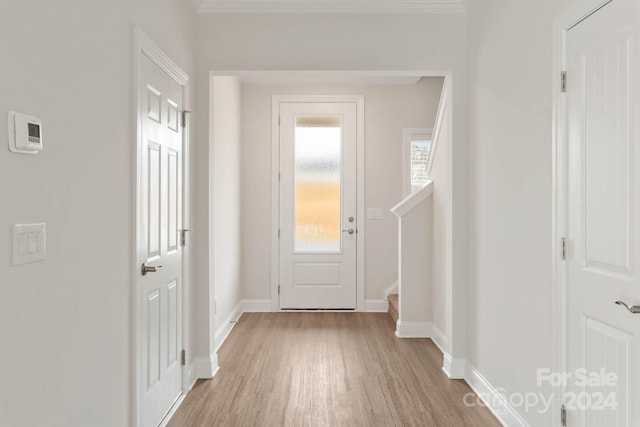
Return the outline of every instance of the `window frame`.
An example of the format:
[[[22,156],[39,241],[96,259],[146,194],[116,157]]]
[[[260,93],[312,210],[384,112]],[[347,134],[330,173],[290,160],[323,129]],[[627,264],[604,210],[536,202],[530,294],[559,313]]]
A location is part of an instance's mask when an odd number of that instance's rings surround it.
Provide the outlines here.
[[[434,128],[430,127],[408,127],[403,129],[403,193],[405,197],[412,194],[411,187],[411,142],[415,140],[431,140],[431,147],[427,161],[427,165],[429,165],[434,152],[433,135]]]

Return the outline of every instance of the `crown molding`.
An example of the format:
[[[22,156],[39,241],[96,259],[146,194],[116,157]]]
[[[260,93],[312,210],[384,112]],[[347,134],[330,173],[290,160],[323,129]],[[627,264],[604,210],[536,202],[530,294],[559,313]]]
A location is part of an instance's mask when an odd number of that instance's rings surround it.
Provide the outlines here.
[[[287,0],[283,1],[279,0],[193,0],[196,5],[196,9],[198,13],[302,13],[377,13],[381,14],[388,13],[406,14],[423,13],[461,13],[466,12],[466,0],[364,0],[334,1],[312,0]]]

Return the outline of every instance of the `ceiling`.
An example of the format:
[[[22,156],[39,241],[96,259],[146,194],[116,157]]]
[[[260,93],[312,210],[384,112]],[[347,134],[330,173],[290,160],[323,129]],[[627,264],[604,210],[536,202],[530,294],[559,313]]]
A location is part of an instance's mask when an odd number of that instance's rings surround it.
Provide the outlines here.
[[[331,0],[193,0],[199,13],[455,13],[464,12],[467,0]]]

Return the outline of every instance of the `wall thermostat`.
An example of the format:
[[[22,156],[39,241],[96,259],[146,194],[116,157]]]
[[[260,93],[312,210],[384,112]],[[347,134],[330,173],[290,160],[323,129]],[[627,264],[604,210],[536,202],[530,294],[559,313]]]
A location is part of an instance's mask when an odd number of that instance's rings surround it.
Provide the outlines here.
[[[42,126],[41,122],[38,118],[17,112],[11,111],[8,117],[9,150],[12,152],[27,154],[36,154],[42,150]]]

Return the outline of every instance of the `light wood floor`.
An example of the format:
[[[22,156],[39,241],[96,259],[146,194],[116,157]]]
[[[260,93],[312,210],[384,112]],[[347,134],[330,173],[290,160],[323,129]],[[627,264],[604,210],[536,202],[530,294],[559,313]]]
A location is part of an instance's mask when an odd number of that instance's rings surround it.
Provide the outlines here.
[[[170,422],[168,427],[235,426],[440,426],[444,427],[499,426],[498,422],[486,408],[464,406],[463,397],[471,389],[462,380],[449,380],[441,370],[442,355],[433,343],[426,339],[397,339],[394,335],[394,324],[387,313],[306,313],[245,313],[218,353],[220,370],[213,380],[199,380]]]

